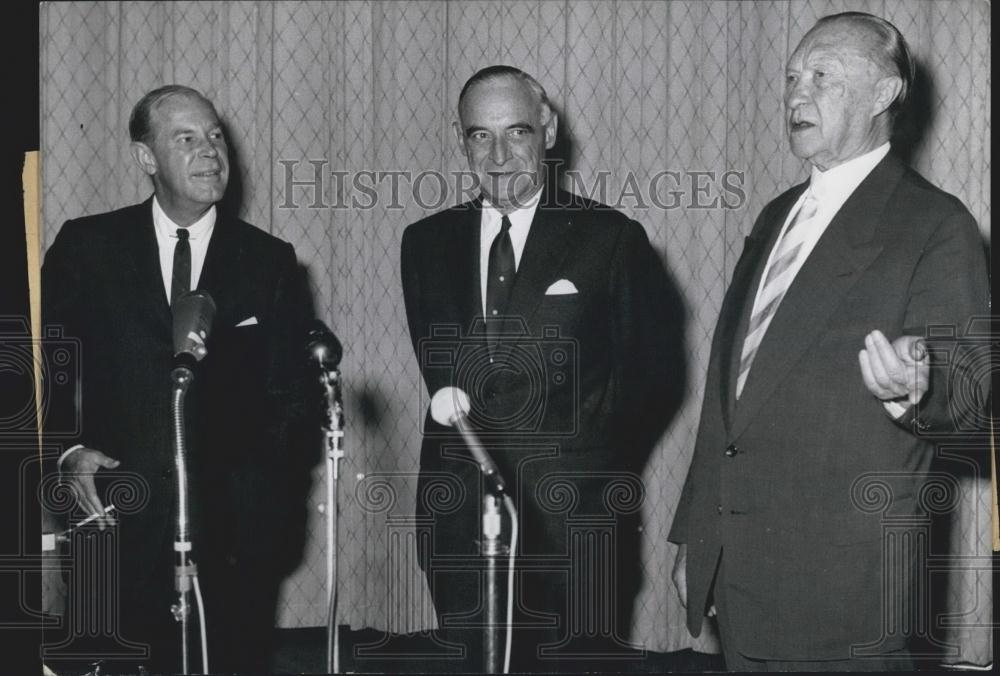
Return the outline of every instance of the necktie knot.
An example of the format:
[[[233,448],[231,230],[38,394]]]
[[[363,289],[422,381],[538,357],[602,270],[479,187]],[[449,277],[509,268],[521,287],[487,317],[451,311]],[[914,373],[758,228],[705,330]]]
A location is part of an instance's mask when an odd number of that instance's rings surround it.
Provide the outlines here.
[[[510,220],[507,215],[503,215],[501,221],[501,234],[507,233],[511,229],[512,225]]]
[[[189,239],[190,234],[187,228],[178,228],[176,231],[176,235],[179,241],[185,241]]]
[[[800,222],[804,220],[812,218],[818,210],[819,206],[819,198],[817,192],[811,187],[806,193],[796,221]]]

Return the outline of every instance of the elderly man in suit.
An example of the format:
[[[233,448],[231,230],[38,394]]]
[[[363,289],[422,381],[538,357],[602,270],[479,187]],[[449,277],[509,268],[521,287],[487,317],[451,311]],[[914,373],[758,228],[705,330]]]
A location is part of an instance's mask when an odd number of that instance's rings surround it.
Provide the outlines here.
[[[169,609],[175,600],[173,537],[175,485],[171,419],[172,304],[189,289],[206,290],[218,306],[205,359],[198,365],[186,408],[194,547],[207,613],[211,670],[259,672],[268,670],[268,653],[280,576],[277,567],[289,516],[290,442],[303,408],[298,332],[303,329],[305,304],[298,290],[297,260],[292,246],[216,207],[227,186],[230,162],[224,132],[214,105],[195,89],[172,84],[149,92],[134,106],[129,125],[132,157],[153,183],[153,195],[143,203],[66,222],[48,250],[42,272],[43,318],[47,326],[61,326],[65,336],[80,341],[82,390],[78,401],[79,433],[58,461],[61,479],[72,486],[83,514],[104,514],[107,501],[126,481],[133,489],[128,505],[119,504],[119,518],[104,517],[102,526],[113,526],[118,570],[108,612],[103,610],[105,589],[76,589],[73,598],[83,597],[87,613],[102,613],[117,632],[97,654],[109,658],[103,669],[136,671],[130,657],[147,651],[146,667],[175,672],[179,631]],[[192,635],[192,656],[198,655],[199,641]]]
[[[482,196],[409,225],[402,238],[402,283],[411,338],[429,394],[447,386],[459,386],[471,396],[470,421],[496,462],[517,507],[522,537],[518,553],[513,670],[569,669],[577,657],[592,669],[600,658],[622,655],[637,566],[634,513],[643,493],[638,471],[666,417],[665,384],[684,370],[667,363],[669,280],[640,224],[603,205],[560,190],[546,180],[544,154],[556,141],[557,117],[541,84],[525,73],[509,66],[492,66],[473,74],[460,93],[455,134],[479,185]],[[477,560],[482,489],[478,468],[458,438],[427,416],[421,453],[417,513],[431,522],[431,543],[422,560],[445,640],[466,656],[454,666],[478,672],[482,667],[479,639],[483,597]],[[446,485],[453,500],[442,502]]]
[[[986,384],[974,380],[956,356],[971,317],[988,312],[986,260],[976,223],[962,204],[902,164],[889,148],[893,119],[910,88],[914,68],[904,39],[891,23],[866,13],[846,13],[823,18],[805,35],[786,65],[785,120],[792,153],[812,164],[810,179],[777,197],[759,215],[735,269],[714,336],[699,432],[692,462],[669,538],[680,545],[674,576],[692,634],[698,636],[705,613],[717,614],[727,668],[734,670],[880,670],[912,667],[906,632],[918,580],[913,575],[919,554],[899,546],[885,528],[921,514],[920,490],[935,452],[934,436],[964,428],[986,401]],[[932,325],[952,327],[958,339],[938,351],[921,339]],[[871,480],[887,487],[891,502],[885,511],[871,503]]]

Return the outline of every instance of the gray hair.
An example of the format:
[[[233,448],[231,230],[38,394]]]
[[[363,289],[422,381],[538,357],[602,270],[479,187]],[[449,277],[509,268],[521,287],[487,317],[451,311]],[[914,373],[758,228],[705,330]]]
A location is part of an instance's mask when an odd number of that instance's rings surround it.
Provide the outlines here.
[[[865,27],[876,37],[876,49],[872,55],[874,62],[885,72],[898,75],[902,82],[901,89],[889,108],[889,112],[894,116],[899,112],[910,93],[915,76],[915,64],[905,38],[895,26],[883,18],[864,12],[844,12],[823,17],[819,20],[814,28],[834,23],[846,22]]]
[[[468,92],[474,85],[503,77],[514,77],[527,85],[536,95],[543,108],[551,113],[552,108],[545,89],[537,80],[527,73],[515,67],[506,65],[494,65],[483,68],[478,71],[467,80],[460,93],[458,101],[459,110],[464,99]]]

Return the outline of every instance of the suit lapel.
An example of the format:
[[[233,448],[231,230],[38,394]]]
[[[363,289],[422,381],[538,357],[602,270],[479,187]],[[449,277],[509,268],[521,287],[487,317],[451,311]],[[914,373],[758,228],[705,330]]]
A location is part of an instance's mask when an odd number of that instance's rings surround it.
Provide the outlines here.
[[[159,259],[159,252],[152,217],[152,197],[128,212],[127,218],[132,222],[123,223],[123,239],[126,251],[124,262],[130,269],[135,278],[138,302],[140,307],[149,309],[150,315],[160,328],[169,336],[172,324],[172,317],[164,285]],[[136,216],[135,221],[131,220],[132,214]]]
[[[735,408],[731,433],[737,437],[792,367],[802,358],[814,341],[826,331],[831,316],[847,292],[883,249],[883,245],[875,240],[875,234],[884,219],[883,213],[889,198],[902,173],[902,165],[891,156],[881,162],[846,201],[829,225],[790,286],[762,340],[739,402]],[[748,292],[744,305],[752,304],[753,292]],[[742,342],[742,331],[739,345],[734,345],[734,352],[738,352]]]
[[[227,326],[236,320],[226,314],[233,309],[234,284],[238,284],[241,278],[241,261],[243,257],[243,243],[237,232],[232,218],[218,209],[217,217],[210,240],[201,274],[196,288],[209,292],[217,306],[217,316],[216,323],[225,322]]]
[[[571,248],[566,244],[572,225],[572,210],[549,206],[553,201],[548,199],[552,194],[547,191],[542,194],[530,228],[505,314],[512,317],[523,319],[529,325],[543,299],[547,286],[552,280],[553,270],[558,270]],[[565,204],[565,198],[554,200],[554,204]]]
[[[720,375],[720,393],[722,408],[727,428],[731,422],[735,400],[735,389],[742,343],[749,320],[754,297],[770,250],[791,207],[802,192],[797,191],[787,197],[786,202],[775,206],[774,214],[759,232],[755,232],[746,238],[743,253],[735,269],[730,285],[730,290],[720,311],[718,331],[721,337],[720,354],[725,357]]]
[[[459,315],[470,325],[472,333],[485,334],[482,311],[483,303],[481,284],[480,255],[480,246],[482,204],[481,198],[477,198],[464,210],[459,212],[459,216],[456,220],[456,231],[451,243],[452,253],[444,260],[449,260],[455,271],[455,279],[469,280],[469,283],[456,289]]]

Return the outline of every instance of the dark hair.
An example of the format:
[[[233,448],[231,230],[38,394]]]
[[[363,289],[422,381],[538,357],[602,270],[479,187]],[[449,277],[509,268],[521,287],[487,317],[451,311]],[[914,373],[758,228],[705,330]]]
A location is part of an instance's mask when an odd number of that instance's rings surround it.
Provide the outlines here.
[[[218,118],[218,114],[213,103],[197,90],[183,85],[171,84],[153,90],[144,95],[135,105],[131,113],[129,121],[129,133],[131,141],[148,143],[151,139],[153,132],[151,122],[152,113],[164,100],[172,96],[181,95],[197,98],[210,107]]]
[[[506,65],[493,65],[479,70],[467,80],[460,93],[458,101],[459,109],[467,93],[474,85],[502,77],[513,77],[527,84],[538,97],[542,106],[551,112],[551,106],[546,92],[543,86],[533,77],[520,69]]]
[[[877,36],[877,51],[871,56],[884,71],[898,75],[902,82],[901,88],[888,110],[894,115],[900,110],[910,93],[915,76],[915,64],[905,38],[893,24],[882,18],[868,13],[851,11],[823,17],[817,22],[816,27],[836,22],[844,21],[864,26]]]

